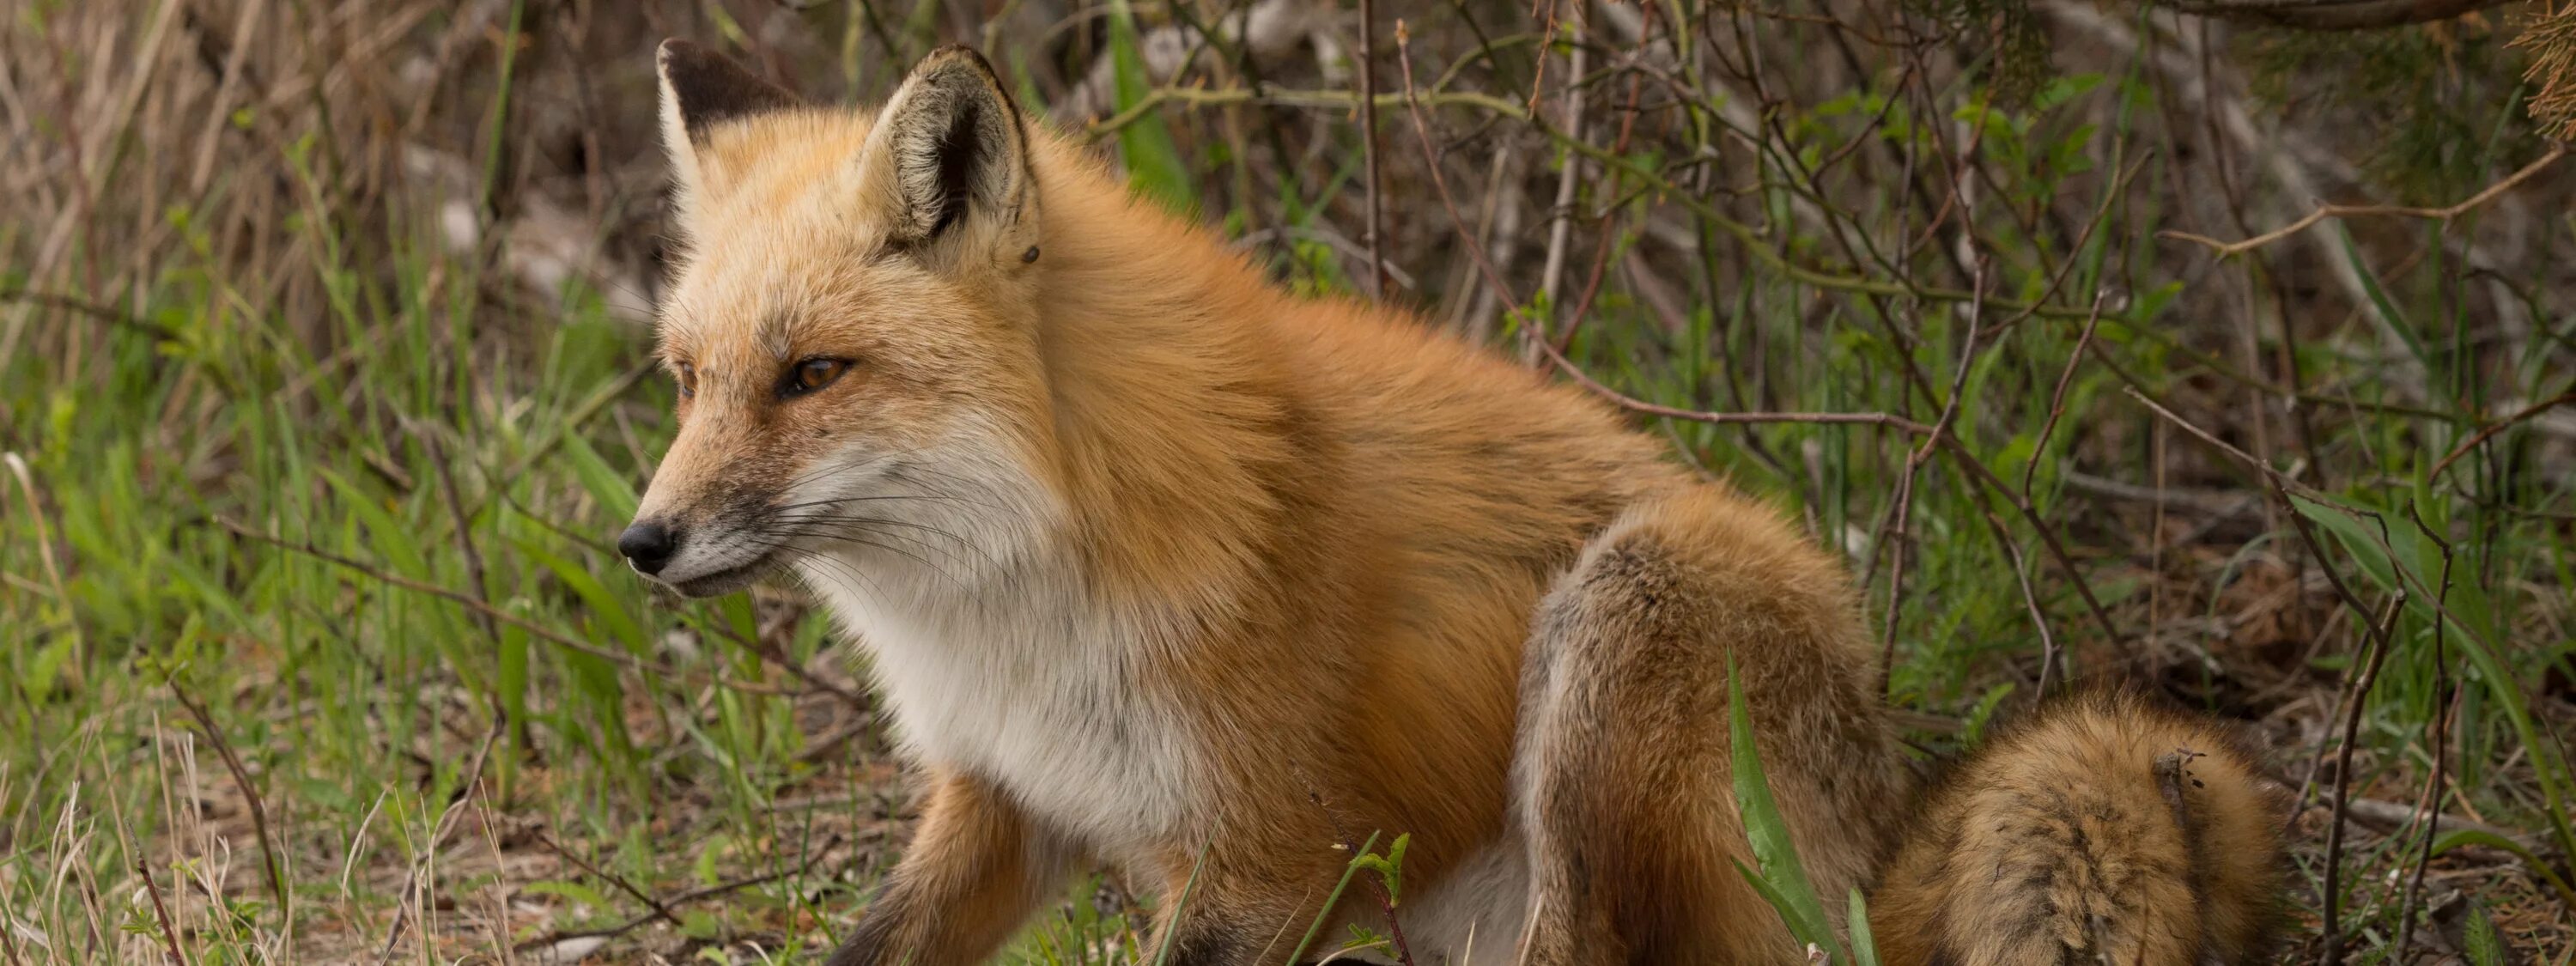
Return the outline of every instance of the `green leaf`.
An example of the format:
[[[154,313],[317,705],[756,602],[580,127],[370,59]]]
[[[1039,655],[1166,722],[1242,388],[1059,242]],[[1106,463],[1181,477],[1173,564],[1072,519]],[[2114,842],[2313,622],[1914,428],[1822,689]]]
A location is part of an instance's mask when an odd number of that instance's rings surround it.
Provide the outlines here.
[[[2515,855],[2556,890],[2564,900],[2576,905],[2576,891],[2531,849],[2518,841],[2483,829],[2456,829],[2437,836],[2431,846],[2431,855],[2438,856],[2465,846],[2483,847]]]
[[[1837,962],[1850,961],[1839,953],[1824,910],[1803,869],[1790,834],[1770,791],[1759,757],[1739,675],[1730,654],[1728,670],[1733,784],[1746,836],[1761,870],[1759,877],[1739,863],[1739,868],[1779,913],[1794,937],[1804,943],[1836,953]]]
[[[1972,746],[1982,743],[1985,732],[2001,702],[2014,691],[2014,682],[2006,681],[1997,684],[1987,690],[1972,710],[1965,723],[1963,738],[1965,744]]]
[[[641,655],[651,651],[649,639],[642,625],[589,569],[577,563],[555,555],[534,541],[523,538],[513,538],[513,542],[522,554],[548,568],[584,601],[595,618],[631,652]]]
[[[2483,904],[2479,903],[2472,906],[2463,929],[2463,953],[2472,966],[2501,966],[2505,961],[2505,945]]]
[[[1287,961],[1288,966],[1297,966],[1304,961],[1304,955],[1321,933],[1333,910],[1353,877],[1361,867],[1361,859],[1368,856],[1380,833],[1373,831],[1354,857],[1346,866],[1344,872],[1311,923],[1307,932],[1294,949]],[[1158,954],[1154,966],[1163,966],[1163,954]],[[1189,886],[1185,884],[1183,895],[1185,900],[1189,892]],[[1195,882],[1197,870],[1194,866],[1191,882]],[[1173,913],[1176,918],[1179,912],[1177,906]],[[1204,848],[1200,859],[1204,860]]]
[[[633,516],[640,501],[627,474],[610,466],[584,439],[575,434],[563,437],[560,446],[568,463],[585,488],[603,507],[602,516],[614,520],[625,520]]]
[[[2348,230],[2339,220],[2337,226],[2338,238],[2347,261],[2358,277],[2381,319],[2399,336],[2418,363],[2427,363],[2428,352],[2411,324],[2386,293],[2377,274],[2366,264]]]
[[[1409,841],[1409,832],[1399,835],[1391,844],[1385,857],[1364,853],[1354,860],[1354,864],[1375,871],[1381,876],[1388,895],[1389,907],[1400,905],[1401,865]]]
[[[1849,905],[1846,922],[1855,966],[1879,966],[1879,958],[1869,921],[1867,903],[1861,890],[1856,887],[1849,892]]]
[[[614,904],[601,893],[590,887],[576,882],[564,880],[541,880],[523,885],[519,890],[526,893],[558,896],[577,904],[587,906],[594,910],[607,910],[615,908]]]
[[[691,938],[706,941],[716,940],[723,935],[722,923],[711,912],[701,909],[691,909],[681,912],[682,923],[680,930],[682,934]]]
[[[1169,911],[1164,933],[1153,961],[1153,966],[1166,966],[1172,951],[1172,941],[1177,932],[1181,916],[1194,894],[1196,884],[1204,867],[1207,854],[1213,844],[1212,840],[1203,844],[1180,894]],[[1343,881],[1347,882],[1349,876],[1347,869]],[[1338,887],[1334,895],[1340,894]],[[1309,940],[1313,937],[1310,931]]]
[[[2379,510],[2350,507],[2293,493],[2289,499],[2295,511],[2327,530],[2370,578],[2388,590],[2406,589],[2408,607],[2429,621],[2440,621],[2461,632],[2452,639],[2531,754],[2553,832],[2561,849],[2576,849],[2576,827],[2569,823],[2565,807],[2569,779],[2566,763],[2555,742],[2545,741],[2529,709],[2514,671],[2502,656],[2505,647],[2485,595],[2456,572],[2447,594],[2443,591],[2440,547],[2408,521]]]
[[[1177,212],[1186,213],[1194,207],[1196,196],[1185,164],[1166,124],[1158,114],[1147,112],[1118,130],[1120,152],[1129,176],[1131,188]],[[1110,0],[1110,35],[1116,107],[1121,113],[1138,105],[1151,95],[1153,85],[1141,55],[1138,29],[1129,0]]]
[[[371,549],[396,573],[419,579],[433,578],[427,559],[413,535],[417,528],[398,520],[363,489],[335,471],[326,468],[317,470],[367,530],[371,539]]]

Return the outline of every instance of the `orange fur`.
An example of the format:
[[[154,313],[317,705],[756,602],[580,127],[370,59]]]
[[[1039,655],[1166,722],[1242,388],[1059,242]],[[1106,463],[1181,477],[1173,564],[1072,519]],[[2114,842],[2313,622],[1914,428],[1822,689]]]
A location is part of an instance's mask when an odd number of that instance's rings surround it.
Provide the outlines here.
[[[696,387],[638,517],[674,535],[650,570],[687,594],[723,593],[770,569],[792,568],[824,597],[868,651],[906,747],[933,778],[923,829],[838,963],[971,962],[991,953],[1073,861],[1102,861],[1173,895],[1196,873],[1191,902],[1162,927],[1180,964],[1279,963],[1319,911],[1357,838],[1410,832],[1403,921],[1420,962],[1780,962],[1800,955],[1735,869],[1747,856],[1728,779],[1724,667],[1740,667],[1770,774],[1812,878],[1828,899],[1865,884],[1895,842],[1912,782],[1874,692],[1878,671],[1840,567],[1763,505],[1682,472],[1597,401],[1378,307],[1290,298],[1202,229],[1140,204],[1079,148],[1029,130],[979,57],[955,49],[932,55],[879,112],[796,107],[707,52],[673,43],[664,50],[666,118],[689,252],[662,313],[663,355]],[[848,362],[837,382],[792,394],[781,381],[812,359]],[[1335,917],[1383,927],[1357,890]]]
[[[2244,963],[2257,959],[2274,916],[2282,860],[2277,837],[2287,810],[2279,790],[2260,775],[2240,735],[2209,721],[2165,709],[2133,694],[2101,690],[2056,700],[1986,743],[1931,792],[1921,818],[1872,901],[1884,962],[1894,966],[1940,963],[2048,966],[2064,963]]]

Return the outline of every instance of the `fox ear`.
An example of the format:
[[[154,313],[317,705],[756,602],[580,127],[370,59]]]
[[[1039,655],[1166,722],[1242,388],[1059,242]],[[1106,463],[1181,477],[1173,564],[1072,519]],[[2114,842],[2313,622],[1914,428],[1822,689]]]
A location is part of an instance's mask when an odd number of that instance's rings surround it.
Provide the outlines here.
[[[662,136],[684,213],[695,199],[704,195],[710,175],[717,175],[705,154],[711,130],[724,122],[801,105],[801,101],[793,94],[746,71],[730,59],[688,40],[668,39],[659,46],[657,60]]]
[[[1028,145],[1023,118],[989,63],[972,49],[953,45],[933,52],[918,64],[879,114],[861,162],[874,200],[888,215],[888,239],[899,247],[959,251],[948,242],[965,235],[993,243],[1017,239],[1033,227]]]

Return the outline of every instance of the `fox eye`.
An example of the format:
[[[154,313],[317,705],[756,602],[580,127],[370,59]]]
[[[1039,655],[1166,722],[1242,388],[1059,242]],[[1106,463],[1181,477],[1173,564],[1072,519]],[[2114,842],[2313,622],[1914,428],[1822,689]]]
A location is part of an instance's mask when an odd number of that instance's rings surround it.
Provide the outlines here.
[[[694,396],[697,382],[697,374],[694,366],[689,363],[678,363],[676,369],[680,395],[685,398]]]
[[[829,386],[844,374],[852,364],[846,359],[816,357],[803,360],[795,364],[781,384],[780,393],[781,397],[794,397],[809,394]]]

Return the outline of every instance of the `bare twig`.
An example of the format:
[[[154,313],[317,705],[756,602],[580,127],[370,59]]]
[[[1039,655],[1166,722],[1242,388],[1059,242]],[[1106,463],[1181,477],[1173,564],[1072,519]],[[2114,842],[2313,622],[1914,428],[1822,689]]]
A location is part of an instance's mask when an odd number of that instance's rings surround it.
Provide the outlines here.
[[[474,612],[480,630],[496,649],[503,647],[503,640],[492,614],[498,609],[491,606],[486,564],[472,535],[471,518],[463,506],[460,491],[448,458],[434,431],[422,432],[416,424],[411,429],[426,449],[438,479],[444,503],[452,519],[455,541],[466,566],[466,575],[472,596],[483,605]],[[530,744],[527,721],[509,720],[508,725],[523,755]],[[493,712],[501,718],[508,719],[508,698],[495,694]]]
[[[2452,831],[2473,831],[2529,846],[2535,843],[2534,836],[2516,830],[2443,813],[2437,809],[2414,806],[2401,802],[2356,797],[2349,802],[2348,813],[2353,820],[2381,828],[2394,828],[2415,823],[2427,824],[2435,832],[2428,840]]]
[[[2169,486],[2143,486],[2069,470],[2062,477],[2068,488],[2097,497],[2154,504],[2163,507],[2177,507],[2215,516],[2228,517],[2243,513],[2264,499],[2260,491],[2182,488]]]
[[[676,927],[684,924],[669,906],[659,901],[623,877],[598,867],[555,841],[541,830],[534,830],[533,838],[542,847],[645,904],[652,912],[651,918],[659,918]]]
[[[2556,407],[2576,403],[2576,389],[2535,403],[2479,430],[2456,447],[2435,464],[2428,476],[2438,479],[2448,467],[2466,454],[2512,426],[2536,417]]]
[[[863,713],[872,712],[873,706],[867,695],[817,674],[801,665],[782,649],[757,636],[747,638],[716,620],[707,625],[755,656],[777,667],[820,691],[830,694]]]
[[[126,312],[71,296],[18,289],[0,289],[0,302],[13,302],[37,305],[69,311],[101,321],[142,331],[164,341],[181,343],[185,341],[176,331]]]
[[[192,697],[173,675],[165,680],[173,695],[198,725],[243,793],[252,819],[269,884],[283,920],[293,922],[293,909],[284,879],[284,872],[273,843],[261,792],[238,755],[213,720],[206,707]]]
[[[1906,470],[1899,478],[1894,507],[1881,539],[1890,543],[1890,569],[1889,594],[1883,622],[1878,687],[1879,694],[1887,694],[1892,687],[1900,614],[1910,535],[1910,522],[1918,465],[1909,459]],[[1857,586],[1865,593],[1874,575],[1865,573]],[[1877,557],[1872,554],[1873,569]]]
[[[2038,436],[2023,475],[2021,491],[2025,500],[2032,500],[2035,477],[2043,455],[2066,409],[2066,397],[2074,377],[2098,326],[2102,297],[2097,295],[2095,302],[2096,314],[2086,322],[2052,393],[2049,413]]]
[[[2566,156],[2569,147],[2563,143],[2554,143],[2544,155],[2514,173],[2456,204],[2438,208],[2408,206],[2324,204],[2287,226],[2253,237],[2234,242],[2224,242],[2198,234],[2175,230],[2159,232],[2160,237],[2196,243],[2209,248],[2222,258],[2241,254],[2293,235],[2326,219],[2371,216],[2403,217],[2447,221],[2482,206],[2535,176]]]
[[[1609,230],[1607,220],[1612,215],[1605,213],[1603,226],[1596,243],[1596,249],[1584,288],[1570,312],[1566,314],[1554,337],[1556,347],[1561,351],[1570,351],[1575,334],[1582,324],[1601,288],[1617,234]],[[1625,108],[1621,115],[1619,131],[1613,150],[1624,155],[1628,149],[1639,107],[1642,88],[1642,75],[1631,75]],[[1619,190],[1618,177],[1614,171],[1607,195],[1616,198]]]
[[[1384,302],[1388,284],[1384,252],[1384,223],[1381,194],[1382,182],[1376,115],[1377,101],[1374,74],[1374,13],[1372,0],[1358,0],[1358,73],[1360,92],[1358,102],[1362,131],[1367,229],[1366,242],[1370,264],[1370,298]]]
[[[1882,412],[1715,412],[1684,409],[1660,405],[1631,397],[1595,380],[1544,340],[1539,340],[1541,353],[1557,368],[1582,387],[1622,408],[1643,414],[1715,425],[1785,423],[1879,425],[1927,437],[1934,433],[1933,427]]]
[[[188,963],[179,943],[177,931],[160,889],[147,863],[138,857],[135,864],[135,871],[141,876],[161,927],[162,936],[171,962],[183,966]],[[0,924],[0,928],[5,928],[5,924]]]
[[[806,857],[806,861],[793,870],[767,873],[727,881],[681,893],[666,900],[655,900],[633,891],[631,886],[620,885],[643,901],[654,910],[617,925],[601,929],[551,932],[516,944],[516,949],[538,948],[573,939],[598,938],[615,938],[658,919],[677,923],[675,908],[744,889],[804,874],[841,843],[842,837],[836,833]]]
[[[2198,15],[2305,30],[2334,31],[2382,29],[2451,19],[2504,4],[2509,0],[2165,0],[2173,9]]]
[[[472,595],[489,607],[488,581],[485,562],[472,536],[469,516],[466,512],[448,459],[434,432],[422,432],[415,427],[414,436],[423,443],[441,486],[443,500],[452,519],[457,546],[464,561]],[[479,625],[488,639],[498,645],[500,637],[489,608],[475,612]]]
[[[2392,643],[2391,632],[2406,600],[2406,591],[2401,587],[2387,606],[2385,616],[2376,624],[2365,622],[2371,650],[2347,706],[2338,753],[2333,812],[2326,845],[2322,919],[2323,949],[2320,962],[2333,966],[2342,960],[2342,939],[2338,910],[2341,851],[2350,798],[2352,759],[2362,713]]]
[[[1864,424],[1885,426],[1920,435],[1930,435],[1932,427],[1884,413],[1778,412],[1706,412],[1663,406],[1630,397],[1591,378],[1543,338],[1536,340],[1538,350],[1578,384],[1621,407],[1644,414],[1711,424],[1805,423],[1820,424]],[[1404,94],[1424,156],[1431,161],[1431,179],[1455,229],[1500,305],[1514,312],[1520,302],[1473,241],[1439,170],[1419,100],[1414,97],[1407,31],[1400,20],[1396,34],[1406,90]]]
[[[1551,315],[1559,313],[1558,291],[1562,280],[1583,161],[1570,150],[1561,158],[1540,287]],[[1574,22],[1571,26],[1570,79],[1565,84],[1564,128],[1568,136],[1566,148],[1581,140],[1588,91],[1576,83],[1585,75],[1589,48],[1584,42],[1584,11],[1589,0],[1576,0]],[[1523,334],[1525,362],[1535,345],[1546,341],[1549,334],[1525,327]],[[1538,117],[1534,109],[1529,116],[1534,123]],[[1533,105],[1538,93],[1534,87]]]
[[[1423,92],[1417,95],[1380,94],[1375,97],[1381,107],[1412,102],[1431,107],[1469,107],[1526,123],[1535,131],[1563,148],[1617,170],[1654,190],[1659,199],[1679,206],[1744,246],[1744,252],[1790,279],[1835,292],[1964,304],[1976,296],[1964,290],[1916,284],[1910,281],[1841,274],[1808,266],[1785,252],[1759,228],[1729,216],[1706,197],[1631,159],[1564,131],[1513,102],[1476,92]],[[1347,110],[1357,105],[1358,95],[1353,91],[1222,88],[1168,87],[1154,89],[1130,108],[1087,129],[1093,138],[1101,137],[1172,102],[1208,106],[1252,103],[1277,106]],[[1990,298],[1985,301],[1991,310],[2020,312],[2044,318],[2086,319],[2094,314],[2089,307],[2053,302]],[[2105,313],[2103,319],[2160,342],[2170,339],[2122,315]]]
[[[2453,704],[2446,641],[2447,620],[2435,620],[2433,666],[2435,670],[2433,712],[2425,742],[2433,763],[2421,799],[2420,811],[2427,817],[2422,849],[2418,853],[2414,869],[2401,897],[2398,942],[2394,948],[2402,954],[2410,946],[2413,934],[2415,903],[2423,888],[2442,815],[2441,797],[2445,778],[2447,723]],[[2434,542],[2441,552],[2442,568],[2439,590],[2440,600],[2446,601],[2452,587],[2454,555],[2450,543],[2432,530],[2410,504],[2409,516],[2421,534]]]
[[[2218,438],[2203,428],[2183,418],[2144,393],[2135,384],[2123,385],[2123,391],[2153,412],[2179,428],[2237,460],[2256,469],[2276,486],[2290,493],[2321,498],[2313,489],[2278,471],[2262,460],[2245,451]]]

